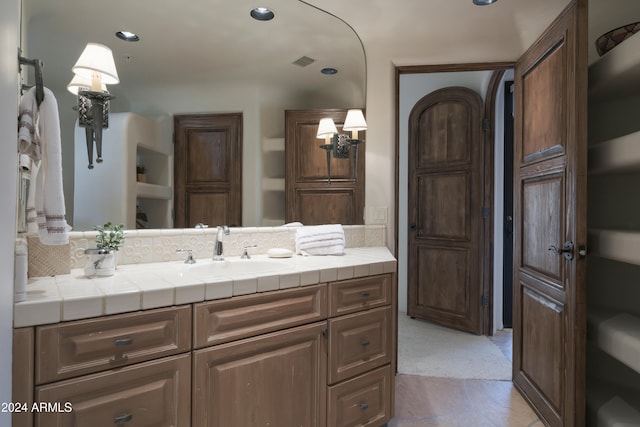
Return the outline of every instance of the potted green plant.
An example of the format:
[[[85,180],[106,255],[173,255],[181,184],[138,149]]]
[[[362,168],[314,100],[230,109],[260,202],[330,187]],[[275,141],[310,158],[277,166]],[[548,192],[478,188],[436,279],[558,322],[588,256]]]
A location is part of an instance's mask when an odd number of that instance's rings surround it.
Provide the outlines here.
[[[137,181],[140,182],[147,182],[146,173],[146,168],[144,164],[140,162],[136,166],[136,171]]]
[[[94,226],[93,229],[98,232],[95,242],[97,247],[85,250],[86,259],[85,268],[85,275],[90,277],[95,276],[109,276],[114,274],[117,266],[117,254],[120,247],[124,242],[125,238],[123,224],[115,225],[110,222],[108,222],[103,225]]]

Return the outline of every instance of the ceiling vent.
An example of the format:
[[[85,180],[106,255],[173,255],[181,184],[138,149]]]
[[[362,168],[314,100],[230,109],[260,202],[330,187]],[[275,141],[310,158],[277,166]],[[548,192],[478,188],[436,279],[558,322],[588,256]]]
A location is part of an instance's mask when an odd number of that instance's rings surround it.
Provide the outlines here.
[[[315,59],[305,56],[303,56],[301,57],[292,63],[301,67],[305,67],[315,62]]]

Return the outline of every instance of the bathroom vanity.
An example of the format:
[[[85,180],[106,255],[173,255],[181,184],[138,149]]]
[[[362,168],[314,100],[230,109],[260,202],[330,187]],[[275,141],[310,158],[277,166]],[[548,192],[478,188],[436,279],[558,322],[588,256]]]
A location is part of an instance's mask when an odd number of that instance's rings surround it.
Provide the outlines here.
[[[16,303],[16,326],[14,334],[14,403],[24,402],[29,410],[14,413],[14,426],[125,426],[129,425],[180,426],[382,426],[392,418],[397,339],[396,261],[385,247],[348,248],[345,257],[296,257],[274,261],[259,256],[245,262],[246,268],[228,270],[227,276],[212,275],[211,259],[200,260],[192,267],[178,261],[121,266],[112,278],[86,279],[78,268],[67,275],[44,279],[44,284],[32,287],[33,294],[23,303]],[[41,303],[43,312],[60,313],[58,322],[34,314]],[[113,313],[119,300],[136,309]],[[47,286],[54,290],[52,298],[46,298]],[[229,266],[241,261],[231,258]],[[80,296],[83,285],[88,293]]]

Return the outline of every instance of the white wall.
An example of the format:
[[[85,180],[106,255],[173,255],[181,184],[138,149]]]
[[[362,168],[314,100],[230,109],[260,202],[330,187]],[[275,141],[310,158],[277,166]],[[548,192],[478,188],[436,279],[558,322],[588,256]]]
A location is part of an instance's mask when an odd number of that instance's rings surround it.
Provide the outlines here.
[[[421,98],[435,90],[451,86],[462,86],[476,91],[484,100],[492,71],[471,71],[469,72],[408,74],[400,75],[399,114],[399,189],[398,248],[398,294],[399,311],[406,312],[408,302],[407,287],[408,204],[408,120],[412,109]]]
[[[0,199],[4,202],[0,203],[0,274],[0,341],[2,345],[0,352],[0,402],[11,402],[11,385],[13,294],[14,247],[16,211],[17,159],[17,148],[18,82],[17,48],[19,37],[20,0],[5,0],[0,3],[0,138],[3,148],[0,157]],[[11,414],[0,412],[0,425],[7,426],[11,425]]]

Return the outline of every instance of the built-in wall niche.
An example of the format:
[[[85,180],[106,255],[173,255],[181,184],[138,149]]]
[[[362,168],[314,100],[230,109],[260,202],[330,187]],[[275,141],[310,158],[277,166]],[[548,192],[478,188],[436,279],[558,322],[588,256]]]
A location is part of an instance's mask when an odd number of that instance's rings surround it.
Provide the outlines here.
[[[171,172],[172,168],[170,157],[164,153],[163,153],[147,148],[138,143],[136,159],[136,165],[143,165],[145,169],[146,183],[155,185],[170,186],[171,184]]]
[[[134,113],[112,113],[110,117],[110,125],[103,133],[103,162],[95,164],[93,169],[87,169],[87,163],[76,161],[74,165],[74,209],[73,226],[74,230],[90,230],[96,225],[111,222],[117,224],[124,224],[126,229],[135,229],[139,205],[147,216],[146,228],[160,228],[171,227],[172,195],[171,185],[172,157],[170,144],[159,140],[155,121]],[[86,158],[85,130],[76,123],[75,134],[75,159]],[[147,176],[147,182],[137,182],[136,166],[141,163],[145,165]]]
[[[265,138],[262,143],[263,168],[262,171],[263,213],[261,221],[261,225],[266,226],[275,226],[284,224],[285,212],[285,145],[284,138]]]
[[[588,241],[587,288],[588,341],[587,346],[587,425],[609,426],[620,425],[640,425],[640,309],[637,303],[640,293],[638,278],[640,273],[640,203],[636,197],[640,182],[640,127],[636,118],[640,95],[640,35],[635,34],[593,63],[589,69],[589,134],[587,208],[589,235]]]
[[[159,198],[147,198],[139,197],[136,202],[136,228],[141,229],[147,228],[151,229],[162,228],[169,228],[172,226],[171,209],[171,200]],[[140,213],[141,218],[137,217]]]

